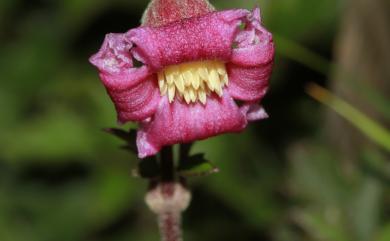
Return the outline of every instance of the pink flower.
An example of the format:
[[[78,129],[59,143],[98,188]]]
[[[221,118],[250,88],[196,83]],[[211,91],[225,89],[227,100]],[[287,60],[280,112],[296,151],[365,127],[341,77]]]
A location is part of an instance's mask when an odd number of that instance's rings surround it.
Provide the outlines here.
[[[206,0],[153,0],[145,14],[142,26],[131,30],[123,34],[108,34],[99,52],[90,58],[90,62],[100,70],[100,77],[116,107],[119,122],[124,123],[130,121],[139,122],[140,126],[137,136],[137,145],[140,158],[156,154],[163,146],[189,142],[228,132],[238,132],[244,129],[249,121],[259,120],[267,117],[266,111],[257,103],[266,95],[274,57],[274,46],[271,35],[261,24],[260,11],[257,7],[253,12],[241,9],[222,11],[215,11]]]

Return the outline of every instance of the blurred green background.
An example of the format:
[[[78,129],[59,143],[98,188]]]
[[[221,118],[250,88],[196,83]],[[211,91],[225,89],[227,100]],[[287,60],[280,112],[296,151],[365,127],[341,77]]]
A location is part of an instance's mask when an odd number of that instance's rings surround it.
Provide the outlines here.
[[[263,103],[271,117],[267,120],[251,124],[243,134],[221,136],[197,143],[193,151],[202,152],[220,168],[221,172],[215,175],[190,180],[194,197],[190,208],[184,215],[185,241],[303,241],[390,241],[390,164],[389,160],[390,80],[390,5],[388,0],[266,0],[260,1],[216,0],[211,2],[219,9],[261,6],[265,26],[274,33],[277,51],[270,91]],[[114,108],[98,78],[97,72],[87,61],[90,55],[97,52],[107,32],[124,32],[138,25],[143,11],[147,4],[147,0],[0,0],[0,241],[150,241],[159,239],[154,215],[145,207],[143,199],[147,183],[130,175],[137,161],[134,156],[118,148],[121,142],[101,131],[102,128],[117,126]],[[313,82],[327,87],[332,93],[356,108],[351,110],[331,96],[324,96],[315,88],[306,89],[306,85]],[[306,92],[328,105],[323,105],[311,97]]]

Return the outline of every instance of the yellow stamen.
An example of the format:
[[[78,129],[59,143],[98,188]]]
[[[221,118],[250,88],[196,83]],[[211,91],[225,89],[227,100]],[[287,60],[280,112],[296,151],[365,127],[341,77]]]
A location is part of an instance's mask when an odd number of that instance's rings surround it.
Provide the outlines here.
[[[179,74],[176,78],[175,83],[177,89],[179,93],[180,93],[184,92],[185,88],[184,80],[183,76]]]
[[[158,74],[158,83],[161,95],[168,95],[169,102],[173,102],[176,94],[181,100],[184,100],[187,104],[194,103],[198,101],[206,105],[207,96],[214,92],[220,96],[223,96],[223,88],[228,85],[228,78],[224,63],[219,61],[199,61],[197,62],[192,62],[169,66],[165,68],[160,72]]]
[[[201,103],[204,104],[206,103],[207,96],[205,91],[198,91],[198,97]]]
[[[170,85],[168,88],[168,96],[169,102],[172,102],[174,100],[175,94],[175,87],[174,85]]]

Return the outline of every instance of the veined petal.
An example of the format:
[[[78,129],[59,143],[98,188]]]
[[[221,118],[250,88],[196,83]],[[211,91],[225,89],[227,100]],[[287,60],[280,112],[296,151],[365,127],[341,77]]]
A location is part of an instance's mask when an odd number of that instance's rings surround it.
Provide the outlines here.
[[[217,59],[223,61],[228,61],[231,59],[233,42],[239,25],[249,13],[249,11],[240,9],[238,10],[230,10],[218,12],[214,12],[198,17],[183,19],[161,27],[142,27],[130,30],[126,35],[127,39],[135,46],[132,51],[136,52],[136,55],[141,57],[145,64],[150,66],[155,70],[159,70],[166,66],[179,64],[181,63],[202,60],[210,60]]]
[[[273,64],[274,56],[274,43],[270,42],[266,44],[258,44],[250,46],[243,47],[235,49],[233,51],[231,62],[238,65],[248,67],[263,65],[271,65]]]
[[[253,102],[261,100],[266,93],[268,88],[268,82],[271,75],[273,65],[274,53],[274,45],[271,33],[261,26],[260,10],[257,8],[247,17],[244,30],[239,33],[235,39],[237,46],[233,51],[231,62],[227,64],[228,75],[230,83],[229,84],[228,91],[233,98],[244,101]]]
[[[156,154],[163,146],[179,143],[184,143],[202,139],[228,132],[238,132],[244,129],[247,124],[246,114],[241,111],[229,95],[225,94],[221,99],[215,95],[207,99],[206,105],[198,103],[189,105],[177,100],[170,104],[166,97],[162,100],[155,115],[153,120],[143,122],[137,136],[137,144],[140,158]]]
[[[123,123],[129,121],[141,121],[152,116],[157,108],[160,98],[156,77],[146,65],[138,68],[133,66],[133,56],[131,52],[132,44],[125,39],[124,34],[107,34],[104,42],[99,52],[90,58],[90,62],[96,66],[100,72],[100,77],[116,108],[119,122]]]
[[[150,117],[154,114],[161,99],[160,93],[157,85],[157,81],[155,76],[151,75],[148,78],[129,88],[122,89],[106,87],[109,94],[114,104],[117,111],[118,117],[118,122],[123,123],[130,121],[142,121]],[[101,75],[103,82],[107,82],[105,81],[106,75]],[[113,76],[108,76],[111,78]]]
[[[103,83],[106,88],[114,90],[123,90],[131,88],[136,85],[146,80],[153,74],[148,67],[144,66],[143,67],[137,68],[130,68],[117,73],[114,73],[100,72],[100,76]]]
[[[272,70],[272,65],[267,65],[256,67],[243,67],[232,64],[228,64],[227,68],[229,79],[229,85],[227,90],[232,97],[239,100],[252,102],[261,100],[264,96],[268,90],[269,80]]]
[[[89,59],[91,63],[97,67],[100,73],[101,78],[106,88],[119,90],[123,90],[134,86],[145,80],[149,76],[153,74],[148,66],[134,67],[133,64],[133,59],[137,59],[138,57],[133,55],[131,51],[133,46],[132,43],[127,41],[124,34],[116,34],[112,33],[106,35],[104,42],[99,52],[94,55]]]
[[[260,10],[257,8],[250,14],[248,15],[244,23],[245,25],[245,29],[236,35],[235,42],[238,46],[233,50],[231,62],[237,65],[248,67],[263,65],[272,64],[274,57],[274,45],[273,41],[272,34],[264,28],[261,24]]]

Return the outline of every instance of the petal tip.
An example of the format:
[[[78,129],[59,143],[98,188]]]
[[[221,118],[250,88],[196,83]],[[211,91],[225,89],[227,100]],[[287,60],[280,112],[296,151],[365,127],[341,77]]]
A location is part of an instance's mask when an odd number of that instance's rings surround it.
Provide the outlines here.
[[[147,135],[142,129],[137,132],[137,136],[136,143],[138,151],[138,157],[141,159],[145,158],[149,156],[156,155],[161,148],[162,147],[156,147],[148,140]]]
[[[252,11],[251,16],[256,20],[260,22],[261,22],[262,17],[261,14],[261,10],[259,6],[255,6],[255,7]]]
[[[269,118],[269,116],[265,110],[261,105],[257,104],[250,104],[248,103],[241,107],[241,109],[246,115],[247,120],[250,121],[254,121],[263,120]]]

